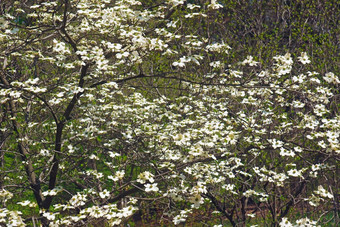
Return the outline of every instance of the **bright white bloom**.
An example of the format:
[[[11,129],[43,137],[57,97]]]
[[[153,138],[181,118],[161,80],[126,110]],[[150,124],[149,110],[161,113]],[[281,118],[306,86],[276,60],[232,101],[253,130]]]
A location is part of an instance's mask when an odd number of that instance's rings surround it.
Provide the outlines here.
[[[292,68],[293,60],[290,53],[288,53],[282,56],[278,56],[272,57],[278,62],[275,65],[278,76],[284,75],[290,73]]]
[[[309,59],[309,58],[306,52],[302,52],[300,57],[298,57],[299,61],[303,64],[307,64],[311,62]]]
[[[94,154],[91,154],[89,157],[89,159],[94,160],[99,160],[99,157]]]
[[[326,82],[330,83],[339,84],[340,82],[339,78],[333,73],[332,72],[328,72],[328,74],[327,72],[323,78]]]
[[[231,49],[230,46],[227,45],[223,43],[212,43],[214,44],[207,45],[206,48],[207,51],[222,53],[220,52],[224,51],[226,53],[228,53],[228,50]]]
[[[169,0],[169,3],[173,5],[175,7],[179,5],[185,4],[183,3],[187,0]]]
[[[0,222],[2,225],[3,227],[5,222],[6,226],[12,227],[17,226],[26,226],[24,222],[24,221],[21,216],[23,214],[19,211],[10,211],[5,208],[0,208]]]
[[[318,104],[314,106],[314,112],[317,116],[321,116],[329,112],[326,107],[326,106],[322,104]]]
[[[283,156],[287,156],[294,157],[295,155],[295,154],[292,150],[288,150],[282,147],[280,149],[280,155]]]
[[[125,58],[129,56],[129,52],[124,52],[122,53],[117,53],[116,56],[117,59],[122,59],[124,57]]]
[[[169,27],[176,28],[176,25],[177,21],[173,22],[175,21],[171,21],[167,23],[166,26]],[[188,8],[189,8],[189,7],[188,6]]]
[[[261,78],[266,76],[267,74],[268,76],[268,72],[264,71],[262,71],[258,74],[258,78],[259,76]]]
[[[248,217],[254,218],[256,215],[256,213],[251,213],[253,214],[247,214]]]
[[[274,139],[272,139],[268,141],[272,143],[271,144],[274,149],[282,147],[284,144],[282,141]]]
[[[175,62],[174,61],[172,65],[176,67],[178,66],[179,67],[185,67],[185,63],[189,62],[193,59],[192,58],[184,56],[185,57],[182,57],[178,60],[180,61]]]
[[[187,6],[188,9],[201,8],[201,6],[200,5],[196,5],[188,3]]]
[[[68,150],[68,151],[70,154],[74,153],[75,149],[71,144],[67,146]]]
[[[100,198],[104,199],[110,197],[110,192],[108,190],[104,189],[103,191],[99,193]]]
[[[53,50],[56,52],[61,54],[62,55],[71,54],[70,50],[67,48],[65,43],[64,42],[60,42],[55,39],[53,41],[54,46]]]
[[[29,84],[34,85],[38,83],[39,79],[40,78],[36,78],[32,79],[31,78],[27,80],[26,79],[25,84]]]
[[[148,192],[155,192],[159,191],[159,188],[157,187],[157,183],[152,183],[154,184],[147,184],[143,185],[145,186],[145,191]]]
[[[248,65],[247,64],[250,66],[256,66],[256,65],[260,63],[255,61],[254,62],[253,56],[247,56],[247,58],[240,64],[244,65]]]
[[[146,171],[144,172],[139,174],[138,177],[137,182],[142,183],[140,184],[144,184],[146,181],[150,181],[148,182],[153,183],[154,181],[153,175],[154,177],[154,175],[148,171]]]
[[[173,218],[173,223],[176,225],[180,224],[181,222],[185,222],[188,215],[187,214],[192,211],[190,210],[182,210],[181,213]]]
[[[192,204],[192,207],[195,208],[199,208],[201,204],[203,204],[204,201],[202,197],[199,193],[195,193],[194,195],[190,197],[189,202],[193,203]]]
[[[240,78],[241,78],[243,74],[243,72],[241,71],[233,70],[228,71],[231,73],[229,74],[235,77]]]
[[[16,203],[22,206],[27,206],[32,207],[32,208],[37,206],[37,204],[33,202],[26,200],[24,201]]]
[[[211,0],[211,4],[207,5],[209,6],[207,7],[215,10],[216,9],[222,8],[224,7],[220,4],[215,1],[217,0]]]
[[[289,176],[298,177],[302,177],[302,170],[292,169],[287,172]]]
[[[333,195],[324,189],[322,185],[319,185],[317,190],[315,191],[314,192],[319,195],[325,198],[327,198],[332,199],[333,197]]]
[[[178,215],[173,218],[173,223],[176,225],[180,224],[181,222],[185,222],[186,220],[186,216]]]
[[[306,76],[303,74],[301,74],[297,76],[293,76],[292,81],[295,83],[299,83],[300,84],[304,82],[305,82]]]
[[[108,179],[110,179],[114,181],[117,181],[123,179],[125,175],[125,171],[123,170],[119,171],[117,171],[114,176],[108,176]]]
[[[126,218],[127,217],[131,216],[136,209],[135,207],[131,206],[126,206],[128,207],[124,207],[121,211],[122,216]]]
[[[54,189],[43,192],[41,193],[45,196],[54,196],[56,195],[64,189],[61,187],[57,187],[55,188]]]
[[[293,107],[296,108],[302,108],[306,105],[305,104],[299,101],[293,101],[292,104]]]
[[[281,222],[279,224],[280,227],[293,227],[292,223],[288,221],[288,219],[284,217],[285,218],[282,218]]]
[[[187,18],[191,18],[200,16],[203,17],[207,17],[207,14],[205,14],[200,12],[198,13],[193,13],[187,14],[183,17]]]
[[[299,227],[312,227],[317,226],[317,222],[315,221],[313,221],[307,218],[304,218],[300,219],[296,221],[296,225],[294,226]]]
[[[184,67],[185,65],[185,63],[183,62],[173,62],[172,66],[173,64],[173,66]]]
[[[88,195],[84,194],[78,192],[77,194],[72,197],[69,201],[69,202],[73,207],[77,207],[80,206],[85,205],[85,202],[87,198],[87,196]]]
[[[249,197],[257,193],[253,190],[250,189],[243,193],[243,194],[245,197]]]
[[[121,156],[119,153],[113,152],[109,152],[109,156],[112,158],[118,157]]]
[[[320,202],[324,200],[323,199],[319,197],[314,195],[313,193],[309,198],[308,198],[304,200],[308,201],[311,206],[319,206]]]
[[[217,68],[221,66],[221,62],[219,61],[213,61],[215,62],[210,62],[209,65],[214,68]]]
[[[57,214],[60,214],[58,213],[44,212],[43,215],[45,217],[49,220],[51,221],[55,220]]]
[[[0,189],[0,202],[1,200],[5,202],[7,201],[7,200],[12,198],[13,196],[14,195],[10,192],[4,189]]]

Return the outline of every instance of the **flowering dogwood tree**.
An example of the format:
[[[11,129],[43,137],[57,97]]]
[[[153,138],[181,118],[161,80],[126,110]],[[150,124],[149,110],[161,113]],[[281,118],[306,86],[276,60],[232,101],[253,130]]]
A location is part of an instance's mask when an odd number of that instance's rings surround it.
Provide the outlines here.
[[[1,161],[0,198],[2,202],[0,223],[15,226],[33,225],[54,226],[80,226],[88,223],[118,225],[124,222],[146,204],[157,204],[163,218],[172,220],[174,224],[184,223],[192,213],[208,204],[234,226],[263,221],[268,224],[285,226],[316,225],[324,214],[337,216],[339,184],[336,174],[339,170],[339,77],[331,71],[323,75],[311,70],[309,55],[303,51],[298,58],[287,53],[274,57],[272,67],[264,68],[251,56],[236,64],[228,64],[228,53],[230,49],[223,38],[210,33],[209,26],[223,6],[216,1],[200,4],[187,3],[183,0],[153,1],[118,0],[62,0],[64,1],[14,2],[0,18],[1,78],[0,100],[1,104]],[[291,212],[306,214],[302,219],[291,219]],[[313,212],[321,211],[320,218],[312,221]]]

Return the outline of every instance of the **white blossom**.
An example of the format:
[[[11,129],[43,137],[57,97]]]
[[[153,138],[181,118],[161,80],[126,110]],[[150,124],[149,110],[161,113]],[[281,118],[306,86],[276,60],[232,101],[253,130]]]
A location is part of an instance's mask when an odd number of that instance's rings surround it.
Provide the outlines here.
[[[298,57],[299,61],[303,64],[308,64],[312,61],[310,61],[308,56],[306,52],[302,52],[300,57]]]

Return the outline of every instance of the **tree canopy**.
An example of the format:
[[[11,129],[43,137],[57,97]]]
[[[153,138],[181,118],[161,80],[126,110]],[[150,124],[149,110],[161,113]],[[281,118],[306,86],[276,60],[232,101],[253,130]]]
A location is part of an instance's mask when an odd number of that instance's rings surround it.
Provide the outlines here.
[[[123,0],[89,0],[37,1],[26,0],[1,3],[0,30],[0,104],[0,170],[0,223],[12,226],[38,225],[49,226],[113,226],[131,222],[132,218],[154,209],[159,223],[183,224],[194,217],[195,212],[203,211],[217,217],[208,224],[219,226],[225,225],[240,226],[259,224],[277,226],[314,226],[324,223],[339,224],[339,135],[340,127],[339,104],[339,15],[327,14],[326,9],[339,12],[340,8],[336,3],[313,1],[273,1],[267,4],[261,1]],[[324,13],[320,17],[314,18],[319,9]],[[305,9],[311,13],[303,14],[297,9]]]

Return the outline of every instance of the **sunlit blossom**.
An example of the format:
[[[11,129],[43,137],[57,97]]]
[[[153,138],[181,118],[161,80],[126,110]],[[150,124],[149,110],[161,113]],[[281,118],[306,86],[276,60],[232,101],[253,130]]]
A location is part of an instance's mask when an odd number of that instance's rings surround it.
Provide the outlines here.
[[[299,61],[303,64],[307,64],[311,62],[309,59],[309,58],[306,52],[302,52],[300,57],[298,57]]]

